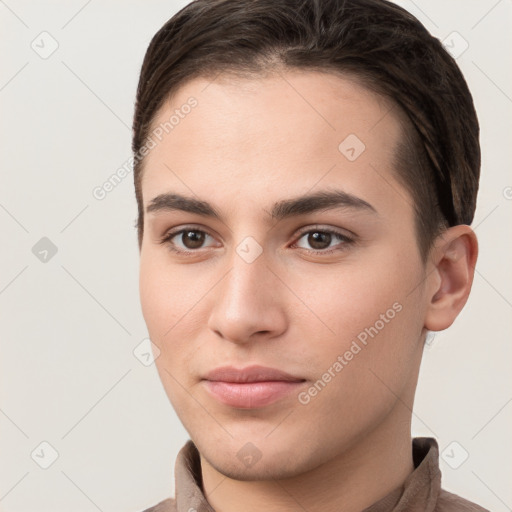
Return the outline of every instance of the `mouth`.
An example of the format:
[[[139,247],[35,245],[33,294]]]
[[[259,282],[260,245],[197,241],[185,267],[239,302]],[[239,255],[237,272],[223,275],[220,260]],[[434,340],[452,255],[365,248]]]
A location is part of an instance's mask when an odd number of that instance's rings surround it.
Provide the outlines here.
[[[255,365],[250,367],[239,369],[232,367],[220,367],[208,373],[202,382],[211,396],[223,404],[236,408],[249,409],[264,407],[282,399],[298,389],[306,380],[283,371],[272,368]]]

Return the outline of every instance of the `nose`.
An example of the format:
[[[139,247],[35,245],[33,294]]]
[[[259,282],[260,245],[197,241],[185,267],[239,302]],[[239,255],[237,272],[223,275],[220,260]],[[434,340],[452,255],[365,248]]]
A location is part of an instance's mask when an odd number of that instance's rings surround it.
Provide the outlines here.
[[[224,339],[239,344],[245,344],[256,340],[269,339],[280,335],[286,330],[287,321],[283,299],[285,297],[282,285],[276,275],[277,271],[270,268],[264,252],[258,258],[251,262],[247,262],[237,254],[233,255],[230,270],[219,285],[215,287],[216,291],[208,322],[208,327],[219,336]]]

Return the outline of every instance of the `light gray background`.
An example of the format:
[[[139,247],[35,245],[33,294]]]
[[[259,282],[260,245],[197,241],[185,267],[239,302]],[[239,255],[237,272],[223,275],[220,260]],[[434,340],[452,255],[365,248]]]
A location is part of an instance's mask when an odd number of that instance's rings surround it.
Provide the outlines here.
[[[138,299],[138,253],[135,228],[136,209],[131,174],[101,202],[92,197],[92,189],[107,180],[130,156],[131,119],[139,69],[150,38],[187,1],[91,0],[56,1],[0,0],[0,160],[1,168],[0,211],[1,242],[0,287],[1,342],[0,375],[0,509],[4,511],[139,511],[174,493],[174,457],[188,437],[167,400],[153,365],[145,367],[132,352],[147,335]],[[511,211],[512,207],[511,142],[512,75],[510,65],[512,1],[508,0],[400,0],[435,35],[443,40],[455,31],[470,45],[458,60],[473,93],[481,124],[483,156],[481,188],[474,225],[481,245],[473,291],[465,310],[451,329],[437,334],[426,347],[413,419],[413,434],[435,436],[448,457],[441,459],[444,487],[497,512],[511,510],[512,392],[509,379],[511,355]],[[31,250],[42,237],[48,237],[59,251],[44,264]],[[40,467],[52,454],[41,442],[49,442],[60,455],[47,470]],[[50,50],[53,38],[60,46],[45,60],[39,54]],[[450,467],[465,454],[470,456],[457,470]],[[462,39],[448,39],[460,51]]]

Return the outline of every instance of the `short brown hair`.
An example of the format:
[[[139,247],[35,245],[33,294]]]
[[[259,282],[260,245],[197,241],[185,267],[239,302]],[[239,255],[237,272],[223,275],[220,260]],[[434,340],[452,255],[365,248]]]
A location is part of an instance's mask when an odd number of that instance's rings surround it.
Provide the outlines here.
[[[418,20],[404,9],[386,0],[196,0],[189,4],[164,24],[151,40],[143,62],[137,91],[133,126],[134,178],[138,212],[137,221],[139,248],[142,242],[144,214],[141,186],[144,159],[138,155],[150,132],[152,122],[165,101],[182,85],[196,77],[212,77],[222,72],[256,77],[280,68],[320,70],[355,77],[362,85],[391,100],[401,118],[404,138],[396,149],[396,176],[412,195],[416,216],[418,244],[424,259],[434,239],[444,227],[471,223],[474,215],[480,170],[479,126],[471,95],[464,78],[455,61],[436,38],[432,36]]]

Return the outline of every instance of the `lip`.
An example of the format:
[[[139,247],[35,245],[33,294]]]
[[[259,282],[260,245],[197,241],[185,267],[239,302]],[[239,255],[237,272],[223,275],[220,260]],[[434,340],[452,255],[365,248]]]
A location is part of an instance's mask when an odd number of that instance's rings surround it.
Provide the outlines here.
[[[238,369],[232,366],[227,366],[219,367],[209,372],[203,379],[210,381],[218,381],[236,383],[243,383],[264,382],[273,381],[300,382],[305,380],[280,370],[268,367],[257,365],[253,365],[242,369]]]
[[[209,394],[222,403],[236,408],[249,409],[263,407],[271,404],[285,397],[299,388],[306,380],[277,369],[255,365],[241,369],[237,369],[231,366],[218,368],[208,373],[203,382]]]

